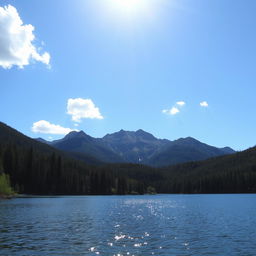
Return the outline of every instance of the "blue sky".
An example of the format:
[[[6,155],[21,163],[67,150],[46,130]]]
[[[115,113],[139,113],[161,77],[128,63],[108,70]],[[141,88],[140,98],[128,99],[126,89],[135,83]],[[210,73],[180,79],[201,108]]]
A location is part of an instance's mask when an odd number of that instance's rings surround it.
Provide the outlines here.
[[[10,15],[9,8],[2,8],[0,12],[0,28],[11,37],[9,41],[0,35],[0,120],[29,136],[57,139],[63,137],[65,132],[74,129],[84,130],[87,134],[97,137],[120,130],[134,130],[143,129],[160,138],[174,139],[190,136],[215,146],[231,146],[238,151],[255,145],[256,109],[255,95],[256,91],[256,37],[255,33],[256,21],[255,15],[256,1],[228,0],[84,0],[4,1],[0,1],[1,8],[8,5],[15,7],[22,22],[21,26],[31,24],[34,28],[33,34],[36,38],[29,43],[35,48],[29,48],[29,57],[19,55],[19,58],[13,58],[12,53],[6,51],[10,42],[21,48],[20,41],[5,29],[4,14]]]

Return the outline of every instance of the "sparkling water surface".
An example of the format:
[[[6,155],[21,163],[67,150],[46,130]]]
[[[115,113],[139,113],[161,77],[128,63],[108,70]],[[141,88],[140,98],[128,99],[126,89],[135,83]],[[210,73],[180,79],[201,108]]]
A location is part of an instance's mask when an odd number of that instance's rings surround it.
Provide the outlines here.
[[[25,255],[60,255],[64,256],[75,255],[102,255],[106,256],[137,255],[147,256],[152,255],[227,255],[256,256],[256,195],[242,194],[238,195],[181,195],[127,196],[79,196],[39,198],[23,198],[0,201],[0,256]]]

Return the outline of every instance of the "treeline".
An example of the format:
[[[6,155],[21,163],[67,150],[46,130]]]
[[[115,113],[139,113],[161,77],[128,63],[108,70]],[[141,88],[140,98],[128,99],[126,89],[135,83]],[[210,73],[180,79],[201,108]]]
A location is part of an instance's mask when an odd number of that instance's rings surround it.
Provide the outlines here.
[[[11,196],[15,194],[14,190],[12,188],[10,183],[10,179],[9,176],[3,173],[1,173],[0,176],[0,198],[5,197]]]
[[[251,148],[251,149],[231,155],[213,158],[198,162],[193,162],[162,168],[154,168],[137,165],[121,165],[111,166],[111,170],[114,168],[131,179],[134,179],[143,184],[144,188],[153,187],[159,193],[256,193],[256,148]]]
[[[172,193],[256,193],[256,148],[252,148],[245,151],[230,155],[208,159],[204,161],[188,163],[182,165],[170,167],[168,169],[172,176],[172,179],[169,179],[170,183],[161,186],[166,189],[164,190]]]
[[[117,173],[109,169],[86,165],[79,161],[70,159],[56,152],[48,153],[39,152],[32,147],[28,148],[21,147],[10,144],[8,146],[0,147],[0,154],[1,170],[10,177],[12,186],[14,190],[20,193],[33,194],[71,194],[69,195],[84,194],[93,195],[102,194],[106,195],[113,194],[144,193],[143,186],[141,183],[134,179],[126,177],[121,173]]]
[[[50,147],[50,146],[32,139],[24,135],[12,128],[0,122],[0,172],[9,175],[12,187],[19,193],[36,194],[68,194],[72,195],[83,194],[93,195],[98,194],[116,194],[139,193],[144,193],[143,186],[139,181],[126,177],[120,173],[118,174],[108,169],[101,168],[91,165],[86,164],[78,159],[80,158],[75,154],[68,155],[68,154]],[[88,162],[96,162],[94,157],[88,156]]]
[[[72,157],[45,144],[36,141],[25,136],[0,122],[0,174],[4,173],[10,177],[11,184],[15,191],[20,193],[35,194],[52,194],[63,195],[67,194],[74,195],[93,195],[130,194],[159,193],[256,193],[256,147],[236,154],[219,157],[199,162],[193,162],[162,168],[156,168],[140,165],[129,164],[93,165],[89,165]]]

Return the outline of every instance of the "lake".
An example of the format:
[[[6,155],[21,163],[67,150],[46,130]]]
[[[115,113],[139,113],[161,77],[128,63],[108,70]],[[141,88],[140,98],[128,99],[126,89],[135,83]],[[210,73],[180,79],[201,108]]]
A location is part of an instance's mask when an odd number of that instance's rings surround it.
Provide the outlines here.
[[[147,256],[152,255],[230,255],[252,256],[256,255],[256,195],[246,194],[234,195],[178,195],[112,196],[69,196],[57,197],[21,198],[0,201],[0,256],[27,255],[60,255],[64,256],[75,255],[102,255],[106,256],[137,255]]]

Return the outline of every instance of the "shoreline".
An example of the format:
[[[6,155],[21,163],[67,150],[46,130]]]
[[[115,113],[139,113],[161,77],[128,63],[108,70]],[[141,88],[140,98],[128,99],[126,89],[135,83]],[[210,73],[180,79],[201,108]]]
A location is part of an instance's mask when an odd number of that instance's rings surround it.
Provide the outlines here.
[[[16,198],[48,198],[67,197],[82,197],[86,196],[90,197],[105,196],[151,196],[170,195],[192,195],[196,196],[194,195],[237,195],[242,194],[240,195],[247,194],[253,194],[255,195],[256,193],[196,193],[190,194],[192,193],[160,193],[158,194],[152,194],[134,195],[130,194],[122,195],[53,195],[42,195],[28,194],[24,194],[6,195],[0,195],[0,200],[8,200]]]
[[[13,195],[0,195],[0,200],[9,200],[17,196]]]

